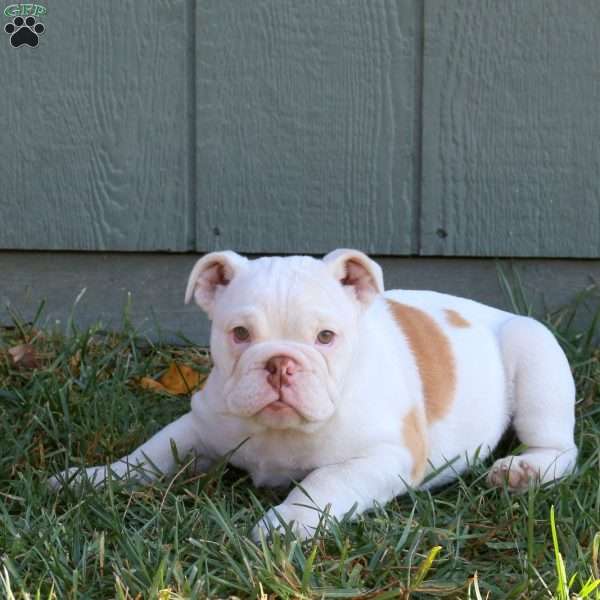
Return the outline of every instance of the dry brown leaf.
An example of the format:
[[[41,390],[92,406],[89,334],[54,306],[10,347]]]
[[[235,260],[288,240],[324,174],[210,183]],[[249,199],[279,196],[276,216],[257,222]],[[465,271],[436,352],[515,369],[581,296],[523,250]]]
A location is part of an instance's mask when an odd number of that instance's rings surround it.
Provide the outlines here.
[[[162,391],[162,392],[166,391],[163,385],[157,381],[149,377],[142,377],[139,383],[140,383],[141,387],[155,391]]]
[[[34,347],[30,344],[21,344],[8,349],[8,353],[14,366],[29,369],[35,369],[40,367],[40,362],[39,357]]]
[[[159,380],[162,385],[170,392],[176,394],[183,394],[188,393],[199,385],[200,381],[200,377],[197,371],[185,365],[179,365],[173,361],[167,371]]]
[[[190,367],[173,362],[165,373],[160,377],[158,381],[145,377],[140,380],[140,385],[144,388],[168,393],[174,395],[180,395],[187,394],[199,388],[205,378],[192,368]]]

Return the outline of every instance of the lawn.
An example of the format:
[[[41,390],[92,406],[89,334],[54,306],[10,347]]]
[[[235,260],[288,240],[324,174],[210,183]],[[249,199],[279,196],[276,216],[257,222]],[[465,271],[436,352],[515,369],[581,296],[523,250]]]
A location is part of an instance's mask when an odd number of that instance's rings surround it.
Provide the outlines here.
[[[119,332],[107,332],[98,327],[80,330],[71,323],[65,335],[24,322],[15,314],[12,326],[0,329],[0,595],[5,598],[113,598],[126,599],[231,598],[424,598],[444,596],[455,598],[566,598],[581,591],[589,579],[599,577],[598,554],[600,542],[600,351],[592,341],[599,296],[592,290],[571,305],[546,317],[569,356],[578,383],[577,440],[581,453],[577,473],[557,485],[517,495],[484,486],[487,463],[476,465],[464,479],[435,492],[414,492],[353,521],[334,522],[312,540],[300,544],[290,532],[257,546],[248,539],[250,529],[266,507],[281,500],[285,492],[254,488],[244,473],[222,464],[205,474],[195,475],[185,463],[174,478],[167,478],[144,490],[113,480],[106,488],[50,493],[44,484],[49,475],[69,465],[104,463],[123,455],[188,408],[189,399],[142,387],[141,378],[158,378],[171,364],[190,366],[202,376],[211,368],[207,351],[193,347],[154,343],[139,336],[126,322]],[[8,350],[24,343],[32,353],[16,358]],[[516,445],[508,435],[497,455]],[[556,527],[549,522],[553,510]]]

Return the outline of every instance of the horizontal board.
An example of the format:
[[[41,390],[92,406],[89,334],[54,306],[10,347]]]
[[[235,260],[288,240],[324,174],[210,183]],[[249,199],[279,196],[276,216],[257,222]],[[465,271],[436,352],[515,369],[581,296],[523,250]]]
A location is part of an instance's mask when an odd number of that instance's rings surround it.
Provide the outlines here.
[[[63,331],[71,319],[80,327],[101,323],[104,328],[121,329],[126,319],[135,326],[140,335],[146,335],[155,340],[165,339],[183,344],[187,341],[206,344],[208,340],[209,321],[195,304],[184,305],[184,294],[188,276],[198,257],[187,254],[171,253],[125,253],[75,252],[69,253],[47,252],[0,252],[0,271],[3,275],[0,287],[0,324],[11,324],[11,312],[17,312],[25,321],[32,320],[43,301],[45,305],[41,324],[47,327],[57,327]]]
[[[193,227],[190,222],[188,171],[189,123],[189,53],[193,36],[188,35],[189,5],[179,0],[157,0],[109,2],[93,0],[49,0],[47,14],[37,18],[46,26],[37,47],[11,45],[3,23],[0,42],[0,112],[3,124],[0,148],[0,180],[4,192],[0,204],[0,247],[20,249],[99,250],[183,250],[193,247]]]
[[[600,103],[600,3],[595,0],[485,0],[426,0],[425,7],[421,253],[430,255],[600,257],[600,121],[598,110]]]
[[[207,346],[209,338],[209,322],[196,305],[183,306],[183,298],[187,277],[197,257],[186,254],[165,254],[139,253],[117,254],[106,253],[0,252],[0,271],[2,278],[0,289],[0,324],[9,324],[11,320],[7,305],[20,313],[25,321],[33,318],[42,300],[47,301],[42,323],[49,326],[65,327],[70,317],[81,327],[100,321],[109,329],[121,328],[126,310],[128,317],[141,333],[155,340],[161,339],[183,344],[187,340]],[[498,307],[510,309],[510,305],[499,284],[496,260],[482,259],[385,257],[376,259],[383,269],[386,288],[427,289],[469,297]],[[546,307],[555,309],[572,300],[574,295],[588,285],[592,276],[600,282],[600,261],[541,259],[514,260],[514,265],[526,286],[525,291],[535,308],[535,315],[544,315]],[[591,311],[581,310],[578,326],[588,328],[597,303],[591,304]],[[74,303],[84,287],[86,291],[74,309]]]
[[[416,93],[421,16],[418,0],[333,0],[240,2],[236,0],[201,0],[197,13],[197,250],[208,250],[228,247],[255,252],[323,252],[338,246],[351,246],[378,253],[410,253],[414,248],[415,214],[417,114]]]

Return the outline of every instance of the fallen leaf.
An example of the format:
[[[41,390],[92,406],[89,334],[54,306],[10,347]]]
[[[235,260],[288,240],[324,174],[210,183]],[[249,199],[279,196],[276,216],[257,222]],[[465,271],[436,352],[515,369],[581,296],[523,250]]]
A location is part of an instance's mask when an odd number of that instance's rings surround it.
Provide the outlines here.
[[[156,391],[160,391],[164,392],[166,390],[162,384],[155,380],[149,377],[142,377],[139,383],[143,388],[152,390]]]
[[[171,392],[177,394],[184,394],[189,392],[199,385],[200,379],[199,373],[190,367],[172,362],[167,371],[159,380],[164,387]]]
[[[140,381],[140,385],[146,389],[165,392],[174,395],[180,395],[187,394],[199,388],[204,381],[206,377],[200,375],[197,371],[190,367],[173,362],[165,373],[157,381],[148,377],[143,377]]]
[[[34,347],[30,344],[21,344],[8,349],[8,353],[11,358],[12,364],[15,366],[27,369],[35,369],[40,367],[39,357]]]

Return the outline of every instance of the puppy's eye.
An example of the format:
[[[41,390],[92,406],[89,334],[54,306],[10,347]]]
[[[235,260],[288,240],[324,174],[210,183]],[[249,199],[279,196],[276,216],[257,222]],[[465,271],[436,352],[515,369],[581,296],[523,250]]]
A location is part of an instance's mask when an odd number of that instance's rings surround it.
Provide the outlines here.
[[[326,345],[331,344],[335,336],[334,332],[330,330],[323,330],[318,333],[317,338],[317,342],[320,344]]]
[[[250,332],[246,327],[238,326],[233,329],[233,337],[236,342],[244,342],[248,341],[250,337]]]

